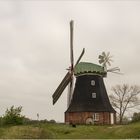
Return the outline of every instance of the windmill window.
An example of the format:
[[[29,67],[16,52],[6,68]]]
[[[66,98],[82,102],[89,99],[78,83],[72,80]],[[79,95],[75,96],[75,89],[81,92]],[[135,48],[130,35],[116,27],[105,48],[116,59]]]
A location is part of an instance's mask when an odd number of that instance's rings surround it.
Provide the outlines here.
[[[96,93],[92,93],[92,98],[96,98]]]
[[[91,80],[91,85],[94,86],[95,86],[95,81],[93,80]]]
[[[99,121],[99,113],[95,113],[93,116],[94,121]]]

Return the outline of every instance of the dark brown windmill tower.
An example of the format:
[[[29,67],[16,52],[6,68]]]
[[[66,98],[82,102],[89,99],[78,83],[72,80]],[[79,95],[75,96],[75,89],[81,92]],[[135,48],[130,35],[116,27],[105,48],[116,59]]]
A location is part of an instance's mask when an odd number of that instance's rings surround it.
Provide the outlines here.
[[[114,72],[120,69],[116,68],[118,67],[107,70],[106,65],[107,64],[111,65],[110,64],[110,57],[108,52],[108,54],[102,53],[102,55],[99,55],[99,63],[103,63],[103,66],[98,65],[96,64],[84,62],[80,62],[81,59],[84,53],[84,48],[80,56],[75,65],[74,66],[73,49],[73,21],[71,21],[70,24],[70,39],[70,50],[71,62],[71,66],[68,72],[56,90],[52,97],[53,97],[53,104],[55,104],[58,99],[61,95],[65,88],[69,85],[68,100],[68,107],[65,113],[65,122],[68,124],[114,124],[116,121],[116,112],[112,107],[109,100],[104,83],[103,79],[107,74],[107,72]],[[76,79],[75,86],[73,92],[73,75],[75,75]]]

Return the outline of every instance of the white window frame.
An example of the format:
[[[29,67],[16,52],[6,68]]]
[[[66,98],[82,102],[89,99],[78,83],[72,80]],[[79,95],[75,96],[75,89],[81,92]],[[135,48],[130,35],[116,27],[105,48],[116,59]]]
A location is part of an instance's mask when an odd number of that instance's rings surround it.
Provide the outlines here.
[[[96,98],[96,93],[92,93],[92,98]]]
[[[94,86],[95,86],[95,80],[91,80],[91,85]]]
[[[94,121],[99,121],[99,113],[94,113],[93,117]]]

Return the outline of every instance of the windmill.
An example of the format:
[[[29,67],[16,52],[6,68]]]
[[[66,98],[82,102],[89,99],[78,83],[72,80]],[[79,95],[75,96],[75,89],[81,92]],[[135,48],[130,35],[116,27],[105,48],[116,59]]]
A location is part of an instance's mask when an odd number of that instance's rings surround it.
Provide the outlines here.
[[[52,96],[53,100],[53,104],[55,104],[65,89],[69,84],[68,92],[68,96],[67,103],[69,107],[69,105],[72,97],[73,87],[74,71],[74,67],[79,63],[81,59],[84,54],[85,50],[84,47],[78,59],[75,64],[74,66],[74,62],[73,47],[73,36],[74,22],[72,19],[70,22],[70,58],[71,64],[69,68],[67,73],[60,84],[59,85],[56,90]]]
[[[99,54],[99,63],[103,66],[88,62],[80,62],[81,59],[85,51],[84,48],[74,66],[73,47],[73,21],[71,21],[70,24],[70,59],[71,63],[70,68],[69,68],[67,73],[58,87],[52,96],[53,98],[53,104],[55,104],[59,98],[66,87],[69,86],[68,99],[68,107],[66,111],[65,112],[65,123],[80,124],[114,124],[116,120],[116,112],[111,105],[108,96],[103,79],[107,74],[107,72],[115,72],[119,70],[119,68],[117,67],[109,69],[107,69],[107,65],[111,65],[110,63],[112,60],[109,52],[107,55],[104,51],[100,56]],[[73,88],[73,82],[74,76],[76,77],[76,83],[75,81],[74,91]]]

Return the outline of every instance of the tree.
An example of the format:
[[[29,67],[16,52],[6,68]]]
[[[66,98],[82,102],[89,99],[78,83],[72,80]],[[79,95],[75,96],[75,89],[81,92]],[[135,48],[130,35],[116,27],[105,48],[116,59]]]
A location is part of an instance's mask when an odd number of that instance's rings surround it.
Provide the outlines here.
[[[136,85],[130,86],[128,84],[124,84],[122,85],[117,85],[113,87],[112,88],[113,94],[109,96],[110,98],[111,103],[112,105],[116,110],[119,115],[119,121],[121,125],[122,123],[122,122],[124,115],[128,109],[131,109],[139,105],[140,105],[140,101],[139,103],[140,100],[138,96],[140,93],[140,87]]]
[[[11,106],[9,110],[8,108],[5,112],[3,119],[4,124],[17,124],[15,125],[19,124],[23,124],[24,119],[25,117],[21,115],[22,107],[22,106],[17,107]]]

